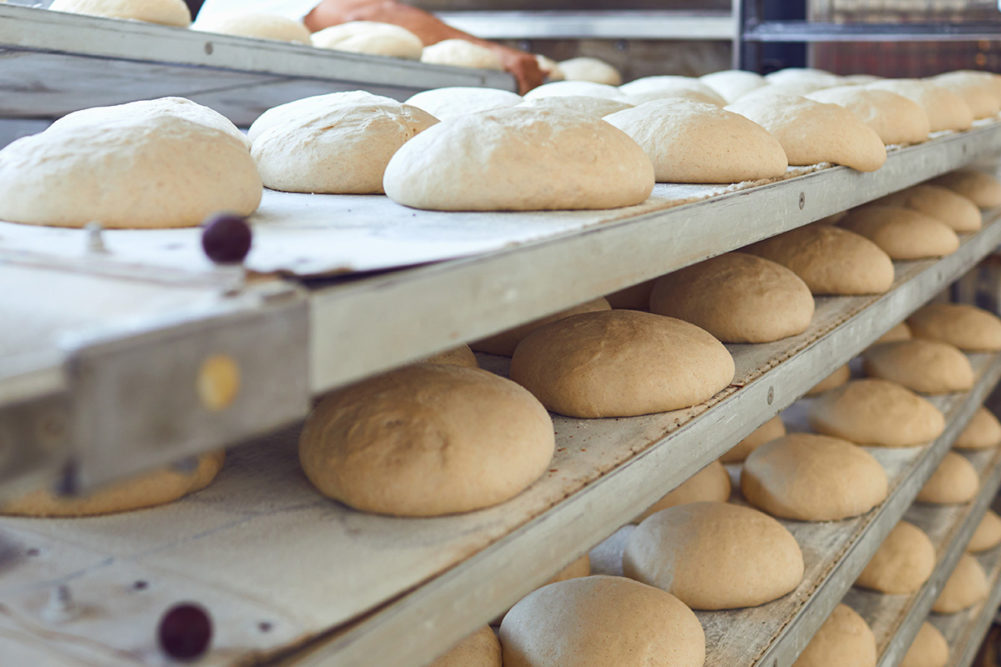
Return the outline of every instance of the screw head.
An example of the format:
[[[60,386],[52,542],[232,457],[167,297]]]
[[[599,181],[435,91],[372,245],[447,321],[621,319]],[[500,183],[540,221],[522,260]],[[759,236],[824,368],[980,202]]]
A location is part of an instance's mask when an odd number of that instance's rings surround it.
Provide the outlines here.
[[[250,251],[252,240],[252,231],[245,218],[234,214],[226,213],[221,213],[212,216],[204,221],[201,241],[203,249],[207,257],[212,261],[219,264],[229,264],[242,262]]]
[[[203,655],[208,649],[212,634],[212,623],[208,612],[198,604],[189,602],[173,605],[161,618],[157,632],[159,644],[162,651],[172,658],[185,661],[193,660]]]

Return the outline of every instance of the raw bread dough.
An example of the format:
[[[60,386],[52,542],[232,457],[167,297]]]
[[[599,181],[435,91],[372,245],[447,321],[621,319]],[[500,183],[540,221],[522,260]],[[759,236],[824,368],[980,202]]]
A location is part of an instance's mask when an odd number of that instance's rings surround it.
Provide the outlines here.
[[[930,622],[923,622],[913,642],[897,667],[945,667],[948,662],[949,654],[948,643],[942,634]]]
[[[714,461],[664,496],[637,518],[633,522],[639,523],[654,513],[664,509],[688,503],[709,501],[724,502],[729,499],[731,489],[730,476],[721,462]]]
[[[565,75],[558,62],[551,59],[541,54],[536,54],[535,56],[538,66],[545,76],[546,81],[556,81],[565,80]]]
[[[886,205],[878,204],[864,206],[854,209],[840,222],[840,226],[872,240],[894,260],[912,260],[946,256],[959,248],[959,239],[953,229],[936,219],[918,211],[896,205]]]
[[[538,108],[514,107],[453,118],[421,133],[397,152],[390,161],[383,180],[387,195],[398,203],[417,208],[441,210],[515,210],[604,209],[640,204],[650,195],[654,182],[653,167],[643,150],[624,133],[601,120],[577,112]]]
[[[811,388],[805,395],[808,397],[816,396],[826,391],[842,385],[848,382],[851,378],[851,370],[849,364],[844,364]]]
[[[976,232],[982,227],[982,214],[975,204],[969,199],[946,188],[929,184],[921,184],[889,195],[877,201],[877,205],[901,206],[918,211],[943,223],[958,232]]]
[[[984,407],[980,407],[974,414],[970,421],[954,442],[953,447],[957,449],[968,449],[973,450],[978,449],[993,448],[1001,445],[1001,424],[992,412]]]
[[[456,116],[513,106],[522,103],[522,97],[510,91],[479,87],[445,87],[420,92],[406,100],[406,104],[422,109],[436,118],[442,120]]]
[[[49,6],[49,10],[120,19],[126,19],[179,27],[188,27],[191,22],[191,14],[186,4],[181,0],[54,0]]]
[[[850,85],[820,90],[809,93],[805,96],[818,102],[837,104],[848,109],[874,130],[886,145],[921,143],[926,140],[930,132],[930,124],[924,108],[910,99],[889,91],[864,88],[856,85]]]
[[[607,300],[601,297],[529,322],[477,341],[473,341],[469,346],[476,351],[506,356],[511,356],[520,342],[533,331],[546,324],[575,315],[583,313],[611,310],[611,306]]]
[[[741,98],[727,106],[728,110],[738,113],[761,125],[777,138],[785,151],[790,165],[810,165],[825,162],[844,165],[860,171],[876,171],[886,160],[886,150],[878,134],[850,111],[836,104],[825,104],[793,95],[762,95],[755,92]]]
[[[906,322],[901,322],[890,329],[874,342],[874,345],[882,343],[893,342],[912,339],[912,336],[910,330]]]
[[[725,70],[701,76],[700,80],[714,90],[729,103],[750,92],[767,84],[766,80],[760,74],[741,70]]]
[[[649,280],[609,294],[605,296],[612,308],[640,310],[649,310],[649,305],[650,295],[656,280]]]
[[[847,441],[832,437],[803,433],[793,433],[771,441],[757,448],[747,457],[741,470],[740,480],[742,495],[752,505],[774,516],[803,521],[821,521],[838,520],[863,514],[885,500],[889,488],[885,470],[871,454]]]
[[[814,312],[814,300],[809,288],[793,271],[779,264],[757,256],[739,252],[731,252],[699,263],[661,277],[655,283],[650,299],[650,312],[682,319],[703,328],[724,343],[765,343],[802,333],[808,328]]]
[[[748,455],[763,444],[786,434],[786,429],[779,415],[776,415],[763,424],[732,448],[719,459],[721,463],[732,463],[744,461]]]
[[[721,107],[726,104],[726,100],[711,87],[697,78],[661,75],[640,78],[619,86],[619,90],[637,103],[641,103],[663,98],[669,99],[691,94],[695,100]]]
[[[198,456],[198,466],[191,472],[181,472],[171,466],[138,475],[131,479],[115,482],[79,497],[58,497],[46,489],[39,489],[0,504],[0,514],[36,517],[80,517],[124,512],[166,504],[207,487],[215,478],[222,467],[225,457],[224,450]]]
[[[941,74],[931,78],[934,83],[949,90],[962,98],[969,107],[975,119],[987,118],[997,115],[1001,107],[1001,99],[998,95],[996,87],[989,74],[985,73],[966,71],[955,71]]]
[[[471,348],[467,345],[460,345],[460,346],[438,353],[424,360],[427,363],[453,365],[471,368],[478,368],[478,362]]]
[[[657,513],[642,522],[629,536],[623,555],[623,571],[628,576],[670,592],[694,609],[710,610],[729,609],[760,605],[787,594],[799,586],[804,570],[802,554],[794,537],[776,520],[754,509],[720,502],[702,502],[677,506]]]
[[[625,132],[642,147],[654,165],[655,177],[658,182],[703,183],[729,183],[784,176],[788,165],[782,146],[767,130],[740,115],[726,111],[715,105],[676,99],[659,99],[605,116],[605,120]]]
[[[886,90],[908,98],[922,106],[928,116],[931,133],[947,130],[966,130],[972,126],[973,114],[966,102],[958,95],[932,82],[912,79],[885,79],[865,85],[869,89]]]
[[[743,251],[766,258],[790,268],[808,285],[814,295],[852,295],[885,293],[892,286],[894,275],[893,265],[888,255],[870,240],[847,230],[827,225],[808,225],[765,240],[744,248]]]
[[[420,59],[423,63],[481,69],[504,70],[503,62],[494,50],[463,39],[448,39],[424,47]]]
[[[533,89],[524,95],[526,100],[534,100],[547,97],[572,96],[595,97],[614,100],[625,103],[631,104],[626,95],[614,86],[601,83],[581,80],[566,80],[544,84]]]
[[[968,358],[954,346],[942,342],[919,339],[912,339],[875,345],[864,352],[864,371],[869,376],[896,382],[914,391],[925,394],[939,394],[971,390],[974,383],[974,372]]]
[[[325,28],[312,34],[312,43],[315,47],[363,54],[387,56],[415,60],[421,59],[424,46],[420,38],[408,30],[398,25],[368,21],[352,21]]]
[[[383,175],[390,158],[411,138],[435,124],[438,120],[421,109],[359,91],[351,91],[304,98],[267,110],[251,127],[248,133],[252,141],[252,152],[265,186],[276,190],[311,193],[366,194],[382,192]]]
[[[500,643],[490,626],[484,626],[455,645],[445,654],[436,659],[427,667],[502,667],[502,653]]]
[[[809,419],[811,428],[819,433],[838,437],[863,445],[902,447],[924,444],[937,438],[944,430],[945,424],[943,415],[933,404],[900,385],[886,380],[871,378],[851,381],[827,392],[815,399],[811,407]]]
[[[217,14],[198,20],[191,29],[210,33],[225,34],[311,45],[311,34],[301,21],[297,21],[284,16],[258,13],[245,13],[241,14]]]
[[[877,648],[874,634],[864,619],[856,612],[844,604],[838,604],[794,663],[792,667],[875,667],[877,663]]]
[[[314,409],[301,432],[298,455],[305,474],[321,493],[362,511],[401,516],[433,516],[470,511],[507,501],[535,481],[549,465],[555,448],[552,421],[543,407],[526,391],[510,381],[486,371],[441,364],[416,364],[383,374],[329,394]]]
[[[589,576],[591,571],[589,555],[586,553],[569,564],[550,579],[547,584],[549,584],[576,578]]]
[[[19,139],[0,150],[0,221],[79,228],[94,220],[109,228],[159,228],[197,226],[208,216],[224,210],[247,216],[256,210],[262,195],[261,180],[244,138],[237,138],[235,127],[213,111],[177,97],[81,111],[66,116],[41,133]]]
[[[971,553],[985,551],[993,548],[1001,543],[1001,517],[992,510],[988,509],[983,517],[966,547],[966,551]]]
[[[702,329],[677,319],[631,310],[613,310],[576,315],[544,326],[531,333],[518,345],[511,362],[510,377],[530,390],[550,410],[572,417],[625,417],[680,409],[704,402],[729,385],[734,375],[734,360],[722,344]]]
[[[856,586],[889,594],[910,594],[920,589],[931,575],[936,563],[936,555],[935,548],[928,536],[919,528],[905,521],[900,521],[884,540],[856,581]]]
[[[632,104],[608,98],[577,95],[552,95],[554,96],[538,97],[525,100],[521,106],[548,108],[556,110],[568,109],[597,118],[601,118],[610,114],[627,109],[632,108]]]
[[[932,611],[939,613],[956,613],[986,599],[989,589],[985,572],[976,558],[964,552],[960,558],[954,570],[944,585],[941,592],[932,607]]]
[[[919,492],[916,498],[918,502],[934,504],[960,504],[968,502],[976,497],[979,488],[980,480],[975,468],[963,455],[951,451],[946,453],[938,467]]]
[[[977,206],[981,208],[993,208],[1001,205],[1001,181],[989,174],[973,169],[960,169],[934,179],[930,184],[946,188],[970,200]]]
[[[763,78],[771,85],[795,85],[806,83],[824,88],[835,87],[843,84],[842,77],[824,70],[813,68],[790,67],[771,72]]]
[[[967,304],[945,303],[932,303],[923,307],[911,315],[907,322],[914,337],[942,341],[953,345],[964,351],[986,351],[991,352],[1001,350],[1001,319],[988,311]]]
[[[591,82],[613,86],[621,85],[622,77],[618,70],[611,65],[599,59],[587,57],[577,57],[558,63],[566,81],[578,81]]]

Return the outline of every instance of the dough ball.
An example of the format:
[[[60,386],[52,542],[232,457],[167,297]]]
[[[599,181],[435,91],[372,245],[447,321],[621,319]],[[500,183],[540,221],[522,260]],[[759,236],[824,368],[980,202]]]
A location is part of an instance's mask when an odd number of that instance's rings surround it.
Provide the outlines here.
[[[836,387],[843,385],[851,379],[851,371],[849,363],[838,368],[818,383],[807,392],[804,396],[811,397],[816,396]]]
[[[844,107],[853,113],[874,130],[885,144],[912,144],[926,141],[930,132],[930,123],[924,108],[912,100],[892,92],[884,90],[869,89],[854,85],[823,89],[809,93],[805,97],[818,102],[835,104]]]
[[[756,606],[778,598],[794,590],[802,579],[804,568],[801,551],[793,536],[776,520],[754,509],[725,503],[701,502],[672,507],[648,517],[629,536],[623,555],[623,571],[627,576],[670,592],[693,609],[714,610]]]
[[[548,97],[561,97],[566,96],[577,97],[581,96],[603,98],[630,104],[627,96],[614,86],[601,83],[581,80],[565,80],[541,85],[526,93],[525,99],[530,101]]]
[[[910,594],[920,589],[931,575],[936,563],[936,555],[935,548],[928,536],[919,528],[905,521],[900,521],[884,540],[855,582],[856,586],[889,594]]]
[[[814,300],[809,288],[793,271],[779,264],[757,256],[739,252],[733,252],[710,259],[666,275],[656,281],[650,299],[651,312],[684,320],[703,328],[725,343],[757,343],[770,342],[802,333],[809,327],[814,311]]]
[[[864,619],[856,612],[845,604],[838,604],[794,663],[792,667],[831,667],[835,666],[868,667],[875,667],[877,663],[877,648],[874,634]]]
[[[191,14],[186,4],[181,0],[54,0],[49,6],[50,10],[119,19],[133,20],[179,27],[188,27],[191,22]]]
[[[968,502],[975,498],[979,490],[980,480],[976,470],[970,462],[960,454],[950,451],[945,456],[932,475],[921,489],[916,498],[918,502],[937,504],[960,504]]]
[[[912,339],[912,336],[910,330],[906,322],[901,322],[890,329],[874,342],[874,345],[882,343],[893,342]]]
[[[636,311],[612,310],[577,315],[551,323],[534,331],[518,345],[511,362],[510,378],[527,388],[550,410],[572,417],[624,417],[674,410],[702,403],[729,385],[734,375],[733,359],[723,345],[704,330],[680,320]]]
[[[732,448],[719,459],[721,463],[732,463],[744,461],[750,453],[765,443],[785,435],[786,429],[779,415],[776,415],[763,424]]]
[[[309,31],[301,22],[279,15],[251,13],[241,14],[219,14],[200,19],[193,25],[192,29],[210,33],[225,34],[311,45],[311,36]]]
[[[273,189],[291,192],[357,194],[381,193],[384,172],[391,157],[410,139],[436,123],[437,119],[420,109],[359,91],[352,91],[305,98],[267,110],[251,127],[252,152],[265,186]]]
[[[931,78],[932,82],[960,96],[969,107],[975,119],[989,118],[998,114],[1001,109],[1001,99],[997,95],[995,86],[989,75],[983,77],[985,73],[965,71],[955,71],[941,74]]]
[[[654,182],[653,167],[643,150],[627,135],[603,121],[576,112],[537,108],[513,107],[448,119],[411,140],[392,157],[383,178],[386,192],[395,202],[416,208],[440,210],[515,210],[604,209],[640,204],[650,195]]]
[[[810,288],[813,295],[852,295],[885,293],[892,286],[894,275],[893,265],[888,255],[870,240],[847,230],[827,225],[808,225],[765,240],[744,248],[743,252],[751,253],[783,265],[795,272]]]
[[[406,100],[406,104],[423,110],[440,120],[461,115],[514,106],[522,102],[521,96],[509,91],[491,88],[471,87],[445,87],[420,92]]]
[[[82,496],[65,498],[54,495],[48,489],[39,489],[0,504],[0,514],[34,517],[81,517],[126,512],[166,504],[207,487],[216,477],[224,462],[225,452],[220,451],[199,456],[197,466],[192,472],[182,472],[171,466],[140,474],[130,479],[114,482]]]
[[[985,551],[993,548],[1001,543],[1001,517],[992,510],[988,509],[983,517],[966,547],[966,551],[971,553]]]
[[[869,376],[892,381],[919,393],[938,394],[966,391],[972,388],[974,383],[974,373],[968,358],[954,346],[936,341],[913,339],[875,345],[864,353],[864,371]]]
[[[612,86],[619,86],[622,81],[621,75],[615,67],[597,58],[585,57],[577,57],[558,63],[566,81],[575,81],[592,82]]]
[[[729,500],[731,489],[730,476],[721,462],[714,461],[664,496],[635,520],[637,524],[649,516],[661,510],[680,505],[696,502],[704,502],[708,501],[723,502]]]
[[[973,169],[962,169],[940,176],[929,183],[946,188],[970,200],[977,206],[981,208],[993,208],[1001,205],[1001,181],[989,174]]]
[[[543,72],[547,81],[556,81],[565,80],[565,75],[558,62],[551,59],[541,54],[536,54],[535,57],[540,70]]]
[[[819,433],[841,438],[863,445],[902,447],[924,444],[937,438],[944,431],[945,422],[942,413],[931,403],[898,384],[885,380],[871,378],[851,381],[820,396],[812,404],[809,419],[811,428]]]
[[[787,156],[790,165],[809,165],[825,162],[844,165],[860,171],[876,171],[886,160],[886,150],[878,134],[850,111],[835,104],[824,104],[793,95],[761,95],[756,92],[745,96],[730,104],[727,110],[740,114],[761,125],[778,139]]]
[[[486,338],[470,343],[471,348],[476,351],[505,356],[511,356],[520,342],[533,331],[545,325],[577,314],[610,310],[611,306],[605,298],[599,298],[529,322]]]
[[[422,62],[430,64],[493,70],[503,70],[504,66],[500,58],[494,50],[463,39],[447,39],[424,47],[420,58]]]
[[[550,463],[554,448],[554,432],[549,414],[530,394],[514,383],[483,370],[436,364],[417,364],[386,373],[329,394],[318,404],[306,422],[299,441],[299,460],[307,477],[321,493],[362,511],[401,516],[434,516],[469,511],[495,505],[514,497],[538,478]]]
[[[916,338],[942,341],[953,345],[964,351],[979,352],[991,352],[1001,350],[1001,319],[988,311],[966,304],[944,303],[932,303],[923,307],[911,315],[907,322],[912,334]]]
[[[579,558],[573,561],[551,578],[546,585],[581,577],[586,577],[590,575],[591,569],[589,555],[586,553]]]
[[[420,38],[403,27],[392,24],[367,21],[352,21],[325,28],[312,34],[312,43],[314,47],[350,52],[417,60],[421,59],[424,46]]]
[[[488,626],[484,626],[455,645],[445,654],[436,659],[427,667],[502,667],[502,653],[500,643],[493,630]]]
[[[431,356],[424,360],[427,363],[450,365],[472,368],[478,368],[479,366],[476,358],[471,348],[467,345],[461,345]]]
[[[504,667],[652,667],[701,667],[705,659],[705,636],[696,615],[674,596],[652,587],[622,577],[590,576],[547,585],[527,595],[506,614],[500,628]]]
[[[527,99],[523,102],[522,106],[553,109],[558,111],[567,109],[596,118],[600,118],[619,111],[632,108],[632,104],[608,98],[577,95],[554,95]]]
[[[877,204],[904,207],[920,212],[937,220],[958,232],[976,232],[982,227],[982,214],[975,204],[969,199],[946,188],[930,184],[921,184],[889,195],[877,201]]]
[[[958,95],[945,88],[931,82],[912,79],[885,79],[865,85],[867,88],[892,92],[910,99],[923,107],[929,120],[930,132],[937,132],[947,130],[966,130],[972,126],[973,114],[966,102]]]
[[[774,516],[805,521],[823,521],[838,520],[863,514],[883,501],[889,491],[885,470],[871,454],[845,440],[806,433],[793,433],[771,441],[755,449],[747,458],[741,471],[740,482],[743,496],[752,505]]]
[[[726,70],[704,75],[699,79],[710,87],[729,103],[750,92],[767,84],[766,80],[760,74],[741,70]]]
[[[843,84],[842,77],[824,70],[813,68],[790,67],[771,72],[764,77],[769,85],[799,85],[804,83],[823,88],[838,86]]]
[[[235,137],[235,127],[213,111],[177,97],[74,112],[53,124],[41,133],[19,139],[0,150],[0,219],[13,222],[79,228],[94,220],[109,228],[159,228],[197,226],[209,215],[225,210],[247,216],[256,210],[262,195],[261,181],[244,139]]]
[[[945,614],[958,612],[986,599],[989,589],[985,572],[976,558],[964,553],[960,558],[954,570],[946,582],[932,607],[932,611]]]
[[[948,643],[942,634],[931,623],[923,622],[913,642],[897,667],[945,667],[948,661],[949,654]]]
[[[957,449],[979,449],[992,448],[1001,445],[1001,424],[991,411],[981,406],[974,414],[970,421],[954,442],[953,447]]]
[[[959,248],[959,238],[950,227],[934,218],[914,210],[890,205],[869,205],[852,210],[838,225],[869,239],[895,260],[912,260],[946,256]]]
[[[668,99],[685,96],[690,94],[693,99],[709,104],[721,107],[726,104],[726,100],[712,88],[697,78],[681,76],[653,76],[640,78],[619,86],[619,90],[638,103],[648,102],[659,99]]]
[[[622,309],[643,310],[649,310],[650,295],[656,280],[649,280],[617,291],[604,296],[612,308]]]

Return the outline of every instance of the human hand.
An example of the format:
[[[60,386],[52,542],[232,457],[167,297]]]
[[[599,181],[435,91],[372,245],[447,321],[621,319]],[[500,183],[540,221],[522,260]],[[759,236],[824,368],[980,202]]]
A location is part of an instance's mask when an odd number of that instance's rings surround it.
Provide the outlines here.
[[[542,84],[545,78],[545,74],[541,69],[534,55],[512,48],[497,45],[495,48],[500,58],[505,70],[513,74],[517,81],[519,90],[519,94],[523,95],[532,89]]]

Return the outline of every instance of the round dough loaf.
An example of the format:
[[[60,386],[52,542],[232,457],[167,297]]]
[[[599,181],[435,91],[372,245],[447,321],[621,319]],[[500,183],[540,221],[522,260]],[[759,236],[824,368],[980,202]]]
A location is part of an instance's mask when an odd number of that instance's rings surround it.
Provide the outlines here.
[[[931,184],[946,188],[970,200],[977,206],[981,208],[993,208],[1001,205],[1001,181],[989,174],[973,169],[960,169],[934,179]]]
[[[543,407],[525,390],[506,379],[482,370],[437,364],[417,364],[386,373],[329,394],[314,409],[300,435],[299,456],[304,473],[321,493],[362,511],[401,516],[434,516],[469,511],[498,504],[515,496],[542,475],[552,459],[555,438],[551,419]]]
[[[809,288],[793,271],[779,264],[757,256],[734,251],[660,277],[655,283],[650,299],[651,312],[684,320],[703,328],[725,343],[757,343],[770,342],[802,333],[809,327],[814,311],[814,300]]]
[[[487,624],[455,645],[445,654],[436,659],[427,667],[502,667],[502,652],[500,642],[492,629]]]
[[[524,100],[522,106],[560,110],[570,110],[597,118],[601,118],[619,111],[632,108],[632,104],[608,98],[577,95],[552,95],[554,96],[538,97]]]
[[[921,184],[889,195],[877,201],[877,205],[900,206],[920,212],[937,220],[958,232],[976,232],[982,227],[982,214],[975,204],[969,199],[946,188],[929,184]]]
[[[575,578],[586,577],[590,575],[591,569],[589,555],[586,553],[569,564],[550,579],[546,585]]]
[[[652,164],[642,149],[626,134],[599,119],[575,112],[537,108],[513,107],[449,119],[423,132],[405,145],[391,158],[384,177],[385,191],[395,202],[420,209],[451,210],[532,210],[613,208],[642,203],[650,195],[655,180]]]
[[[714,90],[729,103],[750,92],[767,84],[766,80],[760,74],[741,70],[725,70],[701,76],[700,80]]]
[[[815,68],[788,67],[768,73],[764,78],[771,85],[789,85],[806,83],[824,88],[839,86],[843,83],[842,77],[827,71]]]
[[[970,421],[954,442],[953,447],[957,449],[971,449],[969,450],[992,448],[1001,445],[1001,424],[991,411],[984,407],[980,407],[974,414]]]
[[[972,553],[980,552],[992,549],[1001,543],[1001,517],[992,510],[988,509],[984,515],[966,547],[966,551]]]
[[[768,131],[746,118],[713,105],[677,99],[659,99],[605,116],[606,121],[632,137],[644,150],[654,165],[655,177],[658,182],[703,183],[729,183],[784,176],[788,165],[782,146]]]
[[[213,110],[169,98],[76,112],[54,123],[42,133],[18,139],[0,151],[0,219],[12,222],[78,228],[96,220],[107,228],[159,228],[197,226],[208,216],[223,210],[249,216],[258,207],[262,194],[261,180],[244,139],[234,137],[232,123],[223,124]]]
[[[793,95],[762,95],[751,93],[730,104],[727,109],[744,116],[761,125],[778,139],[784,150],[790,165],[810,165],[825,162],[844,165],[860,171],[875,171],[882,166],[886,158],[885,147],[878,134],[850,111],[836,104],[825,104]]]
[[[907,322],[914,337],[945,342],[965,351],[978,352],[991,352],[1001,350],[1001,319],[988,311],[967,304],[945,303],[932,303],[923,307],[911,315]]]
[[[809,419],[811,428],[819,433],[845,439],[863,445],[902,447],[924,444],[937,438],[944,430],[945,421],[941,412],[931,403],[898,384],[885,380],[871,378],[851,381],[820,396],[812,403]]]
[[[750,453],[765,443],[785,435],[786,429],[779,415],[776,415],[763,424],[732,448],[719,459],[721,463],[734,463],[744,461]]]
[[[659,512],[643,521],[629,536],[623,555],[623,571],[627,576],[670,592],[693,609],[716,610],[760,605],[787,594],[799,586],[804,570],[802,554],[794,537],[776,520],[754,509],[725,503],[701,502],[677,506]]]
[[[447,39],[424,47],[420,59],[423,63],[480,69],[503,70],[504,66],[500,58],[494,50],[469,41],[465,39]]]
[[[39,489],[0,504],[0,514],[34,517],[80,517],[125,512],[166,504],[205,488],[215,479],[225,460],[225,451],[220,451],[199,456],[197,466],[192,472],[182,472],[171,466],[141,474],[133,478],[112,483],[80,497],[58,497],[46,489]]]
[[[836,104],[846,108],[857,116],[874,130],[885,144],[890,145],[919,143],[927,140],[930,130],[930,124],[925,110],[918,104],[910,99],[889,91],[864,88],[856,85],[851,85],[824,89],[808,93],[806,97],[818,102]]]
[[[939,465],[917,495],[916,500],[920,502],[934,504],[960,504],[968,502],[977,496],[980,482],[976,469],[963,455],[950,451],[945,456]]]
[[[477,341],[473,341],[469,346],[476,351],[505,356],[511,356],[521,341],[533,331],[545,325],[577,314],[610,310],[611,306],[605,298],[599,298],[529,322]]]
[[[467,114],[514,106],[522,102],[521,96],[510,91],[490,88],[474,87],[445,87],[420,92],[406,100],[406,104],[423,110],[440,120]]]
[[[669,99],[690,94],[699,101],[721,107],[726,104],[726,100],[712,88],[699,79],[682,76],[661,75],[640,78],[619,86],[619,90],[627,95],[631,99],[639,103],[665,98]]]
[[[610,64],[597,58],[583,57],[577,57],[560,62],[559,67],[567,81],[578,81],[591,82],[613,86],[621,85],[622,79],[620,72]]]
[[[546,81],[556,81],[565,80],[565,75],[558,62],[547,57],[541,54],[535,54],[535,58],[540,69],[544,73]]]
[[[954,346],[941,342],[918,339],[912,339],[875,345],[864,352],[864,371],[869,376],[892,381],[922,394],[939,394],[971,390],[974,383],[974,373],[968,358]]]
[[[650,295],[656,280],[649,280],[606,295],[605,298],[613,308],[623,309],[644,310],[649,310]]]
[[[856,586],[889,594],[910,594],[920,589],[931,575],[936,563],[936,555],[935,548],[928,536],[919,528],[905,521],[900,521],[884,540],[855,582]]]
[[[870,240],[847,230],[827,225],[808,225],[765,240],[744,248],[743,252],[754,254],[781,264],[792,270],[807,284],[814,295],[852,295],[885,293],[892,286],[894,275],[893,264],[888,255]]]
[[[637,524],[656,512],[675,506],[696,502],[704,502],[708,501],[725,502],[730,498],[731,484],[729,475],[723,464],[718,461],[714,461],[664,496],[637,518],[633,521]]]
[[[915,210],[891,205],[869,205],[852,210],[838,225],[869,239],[895,260],[912,260],[946,256],[959,248],[959,238],[950,227],[934,218]]]
[[[836,666],[867,667],[875,667],[877,663],[877,648],[874,634],[862,617],[851,608],[843,604],[838,604],[794,663],[792,667],[832,667]]]
[[[910,330],[906,322],[901,322],[890,329],[874,342],[874,345],[883,343],[907,340],[911,339],[912,337]]]
[[[988,118],[997,115],[1001,107],[1001,99],[998,95],[995,86],[990,76],[984,77],[985,73],[966,71],[955,71],[941,74],[931,78],[935,84],[947,89],[961,97],[969,107],[975,119]]]
[[[479,366],[476,358],[471,348],[467,345],[460,345],[460,346],[446,350],[425,359],[424,362],[437,364],[452,365],[471,368],[478,368]]]
[[[945,583],[938,597],[932,607],[932,611],[945,614],[958,612],[986,599],[989,589],[985,572],[977,559],[970,555],[963,553],[960,558],[954,570]]]
[[[191,15],[188,6],[181,0],[54,0],[49,6],[50,10],[119,19],[133,20],[179,27],[188,27],[191,22]]]
[[[311,45],[311,33],[301,22],[279,15],[252,13],[242,14],[222,14],[210,15],[206,18],[200,19],[193,25],[192,29],[205,32],[232,35]]]
[[[943,635],[931,623],[923,622],[913,642],[897,667],[945,667],[948,662],[949,655],[948,644]]]
[[[811,388],[804,396],[811,397],[816,396],[836,387],[843,385],[851,379],[851,371],[850,364],[844,364]]]
[[[252,153],[265,186],[275,190],[310,193],[364,194],[381,193],[384,171],[392,156],[410,139],[435,124],[438,120],[421,109],[357,91],[304,98],[269,110],[251,125]]]
[[[973,114],[966,102],[959,96],[947,89],[928,81],[909,79],[884,79],[866,85],[868,89],[885,90],[903,96],[919,104],[925,111],[928,118],[931,132],[950,130],[966,130],[972,126]]]
[[[704,402],[729,385],[734,375],[733,359],[722,344],[702,329],[677,319],[630,310],[613,310],[576,315],[544,326],[534,331],[519,344],[512,358],[509,377],[527,388],[550,410],[572,417],[625,417],[680,409]]]
[[[793,433],[771,441],[755,449],[747,458],[741,470],[740,483],[743,496],[752,505],[774,516],[805,521],[821,521],[838,520],[863,514],[883,501],[889,491],[885,470],[871,454],[842,439],[804,433]]]
[[[652,587],[622,577],[590,576],[548,585],[529,594],[515,605],[504,617],[500,630],[504,667],[651,667],[701,667],[705,659],[705,635],[695,614],[674,596]]]
[[[322,29],[312,34],[311,40],[314,47],[349,52],[394,57],[415,60],[421,59],[424,46],[420,38],[408,30],[398,25],[368,21],[351,21]]]
[[[547,97],[578,96],[603,98],[630,104],[628,97],[615,86],[583,80],[565,80],[541,85],[526,93],[525,99],[530,101]]]

